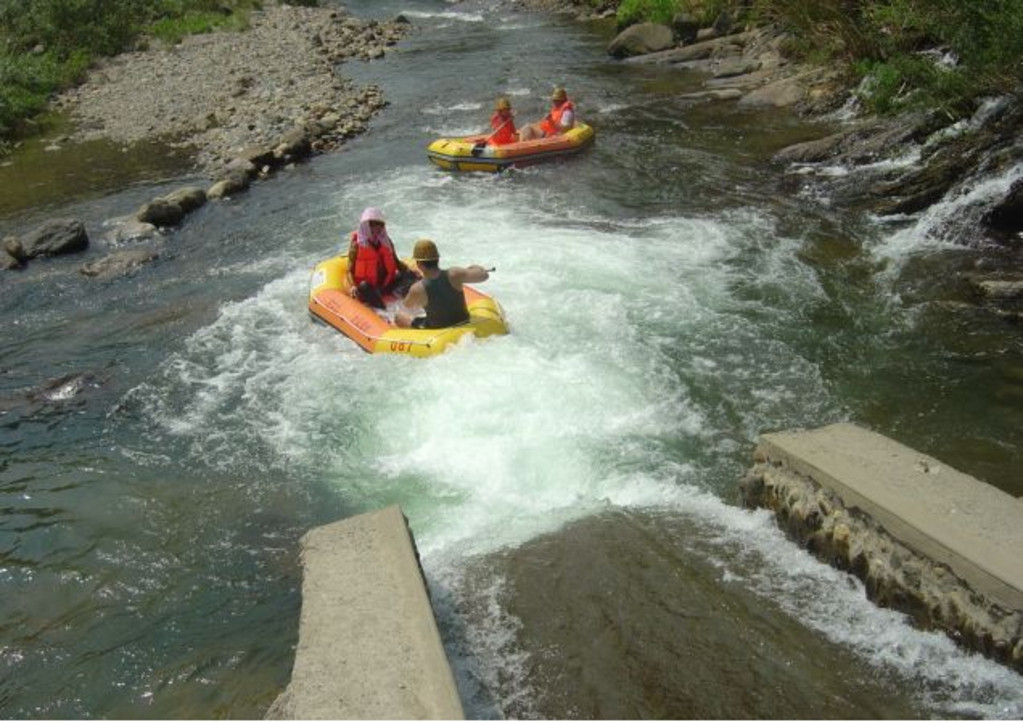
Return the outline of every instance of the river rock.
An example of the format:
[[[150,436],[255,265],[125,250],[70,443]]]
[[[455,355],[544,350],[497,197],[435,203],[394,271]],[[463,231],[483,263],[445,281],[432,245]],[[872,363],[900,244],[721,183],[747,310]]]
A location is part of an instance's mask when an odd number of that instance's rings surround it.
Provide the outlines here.
[[[714,78],[730,78],[755,72],[761,67],[761,63],[756,60],[745,59],[740,57],[723,60],[714,73]]]
[[[114,246],[150,239],[158,234],[158,228],[151,223],[139,221],[135,216],[110,222],[115,225],[113,230],[107,233],[104,238],[107,243]]]
[[[253,178],[258,175],[259,169],[256,164],[245,158],[239,157],[233,159],[226,164],[224,171],[220,174],[219,178],[224,179],[230,176],[241,173],[246,174],[249,178]]]
[[[140,207],[134,216],[136,220],[144,224],[148,223],[158,227],[173,226],[179,224],[185,215],[183,208],[178,204],[163,198],[156,198]]]
[[[680,99],[699,101],[717,100],[721,101],[726,100],[736,100],[744,96],[743,91],[735,88],[724,88],[722,89],[713,89],[688,93],[679,96]]]
[[[141,266],[154,260],[159,257],[159,251],[149,248],[134,248],[114,252],[100,259],[85,264],[79,269],[82,274],[91,277],[109,278],[129,274]]]
[[[238,155],[238,158],[251,163],[254,167],[259,168],[272,164],[274,161],[274,156],[272,148],[268,148],[261,146],[249,146],[241,151]]]
[[[227,174],[214,184],[206,193],[207,197],[211,199],[219,199],[245,191],[249,186],[251,181],[248,173],[236,170]]]
[[[187,214],[197,209],[205,204],[207,200],[206,193],[203,189],[195,186],[185,186],[162,197],[169,202],[178,205]]]
[[[984,216],[983,221],[987,226],[999,231],[1013,233],[1023,231],[1023,180],[1017,180],[1012,185],[1007,195]]]
[[[0,250],[0,270],[12,270],[20,268],[23,265],[21,261],[8,254],[5,250]]]
[[[20,239],[14,236],[4,238],[2,246],[4,251],[11,257],[20,262],[24,262],[28,260],[28,256]]]
[[[88,247],[89,241],[84,225],[81,221],[73,219],[57,219],[46,223],[26,235],[22,242],[27,259],[43,255],[54,256],[83,251]]]
[[[651,53],[665,50],[674,46],[674,40],[671,28],[657,23],[639,23],[628,28],[621,32],[609,45],[607,51],[612,57],[621,58]]]
[[[303,158],[309,154],[311,150],[311,139],[305,129],[301,127],[294,127],[283,135],[274,150],[274,158],[288,162]]]
[[[1016,300],[1023,299],[1023,276],[1010,278],[988,278],[976,276],[969,276],[968,280],[977,292],[986,298],[994,300]]]
[[[802,100],[805,96],[806,90],[798,77],[789,77],[768,84],[752,91],[739,100],[739,105],[745,107],[773,107],[777,108],[793,106]]]

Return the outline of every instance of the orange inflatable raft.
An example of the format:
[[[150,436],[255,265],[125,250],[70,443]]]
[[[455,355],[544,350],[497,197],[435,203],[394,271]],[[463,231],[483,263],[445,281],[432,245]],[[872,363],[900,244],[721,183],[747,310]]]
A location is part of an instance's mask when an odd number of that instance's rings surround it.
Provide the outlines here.
[[[446,170],[497,172],[513,166],[520,167],[580,152],[592,142],[595,134],[593,128],[578,121],[572,129],[560,135],[539,139],[495,146],[483,145],[488,136],[484,134],[454,138],[441,138],[430,144],[427,149],[428,158],[436,165]]]
[[[439,329],[407,329],[397,327],[383,314],[350,297],[346,275],[348,263],[347,256],[338,256],[318,263],[311,274],[308,308],[314,319],[330,325],[350,338],[366,351],[372,353],[395,353],[421,357],[437,355],[469,334],[478,337],[508,334],[508,328],[501,308],[495,299],[467,285],[463,289],[471,320],[458,326]],[[406,260],[407,264],[414,268],[412,260]]]

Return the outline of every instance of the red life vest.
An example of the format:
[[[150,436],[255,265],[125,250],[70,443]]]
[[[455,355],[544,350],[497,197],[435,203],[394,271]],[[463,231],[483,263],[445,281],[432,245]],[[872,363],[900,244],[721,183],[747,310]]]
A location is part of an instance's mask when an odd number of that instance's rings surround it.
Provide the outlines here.
[[[506,118],[502,118],[499,112],[495,112],[491,119],[491,127],[495,129],[493,133],[487,142],[492,145],[502,145],[512,143],[517,141],[515,125],[513,117],[510,115]]]
[[[566,111],[571,110],[574,112],[574,107],[571,101],[566,101],[559,106],[552,109],[544,119],[540,122],[540,128],[544,133],[545,137],[554,136],[561,132],[560,122],[563,115]]]
[[[379,290],[387,289],[394,281],[397,275],[397,264],[395,256],[390,246],[386,243],[382,243],[377,247],[368,244],[359,244],[357,231],[351,233],[351,242],[357,245],[357,255],[352,273],[354,282],[356,286],[362,281],[366,281],[375,288]]]

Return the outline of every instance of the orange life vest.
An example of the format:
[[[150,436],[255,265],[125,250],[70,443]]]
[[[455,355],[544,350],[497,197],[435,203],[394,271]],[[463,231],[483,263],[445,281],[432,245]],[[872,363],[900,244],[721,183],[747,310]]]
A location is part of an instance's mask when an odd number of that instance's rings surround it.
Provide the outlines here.
[[[506,118],[502,118],[499,112],[495,112],[492,117],[490,122],[494,132],[487,142],[492,145],[502,145],[512,143],[517,141],[516,131],[513,117],[510,115]]]
[[[382,243],[377,247],[368,244],[359,244],[357,231],[351,233],[351,242],[357,245],[357,254],[352,274],[355,285],[365,280],[376,289],[387,289],[394,281],[397,275],[397,262],[394,254],[388,243]]]
[[[544,133],[545,137],[554,136],[561,132],[560,123],[562,116],[566,111],[571,110],[574,112],[574,107],[571,101],[566,101],[559,106],[552,109],[544,119],[540,122],[540,128]]]

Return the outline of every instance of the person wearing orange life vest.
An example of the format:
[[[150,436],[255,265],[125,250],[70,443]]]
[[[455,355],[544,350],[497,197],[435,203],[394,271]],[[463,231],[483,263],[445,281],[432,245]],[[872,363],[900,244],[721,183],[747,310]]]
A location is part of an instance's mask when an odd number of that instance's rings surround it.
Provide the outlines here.
[[[376,208],[366,208],[362,214],[358,229],[352,232],[349,244],[347,278],[350,296],[372,307],[385,308],[383,296],[387,294],[402,295],[416,277],[398,257],[386,229],[386,223],[382,212]]]
[[[519,133],[519,139],[523,141],[555,136],[561,134],[574,127],[575,120],[573,103],[568,99],[567,94],[564,88],[556,88],[551,97],[552,108],[548,114],[539,122],[525,126]]]
[[[503,97],[496,100],[495,111],[490,120],[493,131],[486,141],[486,145],[504,145],[518,141],[518,135],[515,127],[514,116],[510,102],[507,98]]]

